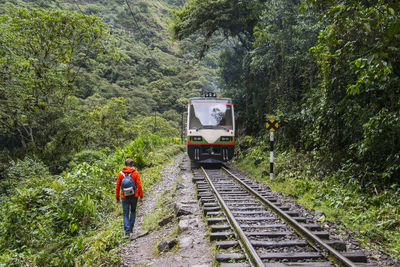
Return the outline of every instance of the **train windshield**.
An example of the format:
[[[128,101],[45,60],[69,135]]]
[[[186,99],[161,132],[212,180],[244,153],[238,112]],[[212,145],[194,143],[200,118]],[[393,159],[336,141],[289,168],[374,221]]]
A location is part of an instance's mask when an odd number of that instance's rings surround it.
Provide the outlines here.
[[[215,129],[233,129],[233,124],[232,105],[228,105],[224,103],[194,103],[190,105],[189,129],[200,129],[204,128]]]

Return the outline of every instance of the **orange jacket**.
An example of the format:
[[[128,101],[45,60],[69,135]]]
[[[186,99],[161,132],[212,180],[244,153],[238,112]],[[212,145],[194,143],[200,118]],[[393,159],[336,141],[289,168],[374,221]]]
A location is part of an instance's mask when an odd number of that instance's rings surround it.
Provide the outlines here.
[[[131,176],[136,186],[136,192],[134,196],[134,197],[138,197],[143,198],[143,194],[141,182],[139,173],[133,168],[129,167],[125,167],[121,169],[122,172],[126,174],[131,172]],[[116,193],[116,199],[119,200],[121,194],[121,198],[125,198],[121,189],[121,183],[124,177],[120,172],[117,176]]]

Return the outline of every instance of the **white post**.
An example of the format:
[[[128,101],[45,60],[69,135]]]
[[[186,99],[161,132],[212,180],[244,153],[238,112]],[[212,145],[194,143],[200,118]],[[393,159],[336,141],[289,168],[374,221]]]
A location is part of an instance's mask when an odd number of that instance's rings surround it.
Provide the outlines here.
[[[273,180],[273,155],[274,139],[274,133],[272,130],[270,133],[270,180]]]

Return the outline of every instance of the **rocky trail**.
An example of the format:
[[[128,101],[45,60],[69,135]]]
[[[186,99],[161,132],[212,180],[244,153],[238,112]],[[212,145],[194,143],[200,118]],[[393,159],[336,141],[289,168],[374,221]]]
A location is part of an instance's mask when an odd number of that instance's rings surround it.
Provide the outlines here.
[[[212,245],[208,239],[208,231],[195,195],[194,185],[192,182],[192,174],[190,170],[190,163],[185,153],[180,155],[162,171],[162,181],[153,186],[149,192],[145,193],[145,201],[138,208],[138,213],[131,241],[123,246],[120,256],[122,260],[121,266],[153,266],[188,267],[212,266]],[[153,211],[157,204],[157,198],[165,196],[173,198],[173,203],[175,214],[169,214],[165,216],[158,222],[159,228],[155,230],[148,232],[142,230],[142,225],[144,217]]]

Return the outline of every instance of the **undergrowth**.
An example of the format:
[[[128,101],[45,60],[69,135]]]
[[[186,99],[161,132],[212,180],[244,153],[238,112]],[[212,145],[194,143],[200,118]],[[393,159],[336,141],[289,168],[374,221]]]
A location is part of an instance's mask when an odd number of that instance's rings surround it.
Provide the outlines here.
[[[292,151],[275,151],[274,158],[275,175],[272,182],[269,176],[269,149],[267,144],[256,141],[250,137],[246,137],[251,146],[244,146],[238,151],[236,159],[240,168],[256,179],[267,183],[273,190],[281,192],[311,209],[317,209],[324,212],[319,221],[327,220],[337,223],[354,232],[361,243],[376,250],[380,250],[396,259],[400,259],[400,190],[395,188],[379,191],[375,188],[368,192],[361,186],[359,181],[350,176],[344,170],[328,171],[316,161],[313,152],[303,153]]]
[[[168,158],[181,151],[181,147],[178,140],[174,138],[154,136],[150,135],[141,137],[122,147],[115,148],[115,152],[107,156],[99,154],[94,157],[90,157],[90,163],[86,162],[75,163],[71,169],[59,175],[51,175],[45,165],[37,159],[26,158],[17,162],[13,162],[8,170],[6,179],[2,180],[3,193],[0,199],[0,266],[118,266],[120,261],[117,255],[119,244],[125,242],[123,232],[121,207],[115,203],[115,187],[116,175],[123,166],[124,160],[129,157],[134,159],[134,166],[139,170],[144,191],[159,180],[159,172]]]
[[[180,175],[172,186],[167,188],[162,192],[152,196],[158,199],[157,200],[156,203],[151,212],[150,212],[144,217],[142,225],[142,230],[146,231],[150,231],[159,228],[159,223],[161,219],[169,214],[170,215],[174,214],[173,205],[174,198],[176,195],[176,190],[177,192],[176,186],[180,179]]]

